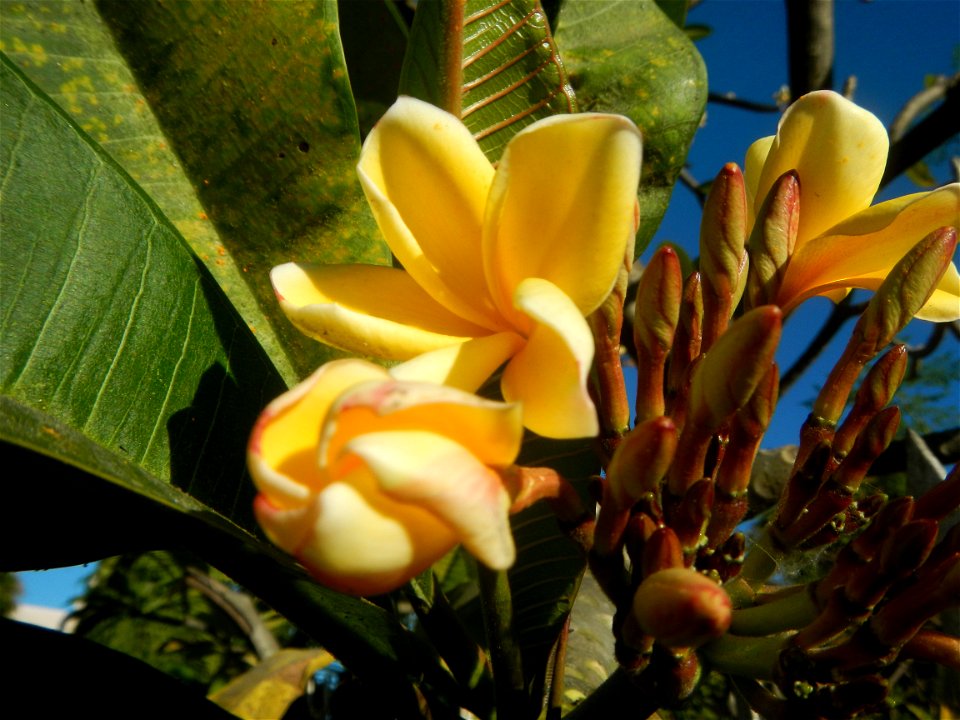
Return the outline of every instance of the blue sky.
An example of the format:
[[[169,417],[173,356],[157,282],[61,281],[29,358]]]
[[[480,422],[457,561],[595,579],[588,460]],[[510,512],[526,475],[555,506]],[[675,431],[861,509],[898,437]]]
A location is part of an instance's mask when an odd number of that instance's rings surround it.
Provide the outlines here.
[[[957,71],[960,40],[960,0],[836,0],[836,51],[834,80],[839,86],[849,74],[858,78],[855,100],[889,124],[905,100],[922,88],[926,74],[952,74]],[[731,92],[746,99],[768,102],[787,80],[785,17],[783,0],[705,0],[688,15],[689,22],[711,26],[713,34],[697,43],[707,65],[712,92]],[[705,126],[698,133],[688,159],[689,169],[698,180],[709,180],[728,160],[741,164],[746,149],[756,138],[775,133],[777,115],[752,113],[710,104]],[[815,394],[817,379],[824,377],[842,350],[843,330],[839,342],[833,342],[805,376],[782,400],[764,444],[767,448],[796,442],[798,429]],[[24,591],[20,602],[66,608],[70,599],[82,593],[82,581],[91,568],[77,567],[21,574]],[[680,187],[675,191],[672,205],[651,247],[664,240],[678,242],[695,257],[700,209],[691,193]],[[788,320],[780,356],[782,369],[805,347],[829,301],[813,300]],[[912,183],[903,179],[891,184],[878,198],[882,200],[918,191]],[[955,381],[943,400],[960,409],[960,391]],[[926,334],[922,326],[907,335],[918,343]],[[950,179],[943,164],[936,174],[939,180]],[[955,341],[949,347],[954,359],[960,359]],[[960,154],[956,141],[951,152]]]

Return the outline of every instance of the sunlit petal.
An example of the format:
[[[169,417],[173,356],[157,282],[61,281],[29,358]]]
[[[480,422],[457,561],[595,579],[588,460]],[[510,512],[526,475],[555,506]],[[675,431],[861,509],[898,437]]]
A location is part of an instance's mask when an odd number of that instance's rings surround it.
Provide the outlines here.
[[[466,127],[454,116],[427,103],[402,96],[378,122],[365,141],[358,166],[360,180],[372,210],[389,246],[404,267],[433,298],[463,318],[492,329],[492,319],[496,317],[486,288],[480,251],[481,231],[488,190],[493,177],[493,168]]]
[[[385,369],[363,360],[345,359],[327,363],[302,382],[270,403],[260,416],[252,432],[248,447],[248,462],[253,480],[259,490],[269,497],[275,508],[286,508],[302,506],[310,495],[318,490],[326,481],[318,463],[317,446],[320,439],[321,425],[334,402],[345,390],[365,381],[390,378]]]
[[[534,432],[550,438],[569,438],[595,436],[598,431],[596,410],[587,390],[586,381],[594,353],[593,338],[586,321],[571,300],[556,286],[545,280],[533,278],[520,283],[516,293],[516,308],[532,319],[534,328],[525,347],[509,363],[504,371],[501,386],[505,400],[523,402],[525,425]]]
[[[345,452],[359,456],[378,480],[384,493],[400,501],[417,504],[430,510],[453,528],[468,551],[491,568],[504,570],[514,562],[515,551],[508,520],[510,501],[498,474],[479,461],[461,445],[437,434],[421,431],[367,433],[352,440],[345,448]]]
[[[754,218],[757,210],[762,203],[763,198],[757,199],[756,196],[763,167],[776,136],[767,136],[756,141],[749,147],[746,154],[743,172],[747,201],[748,218]]]
[[[906,196],[882,203],[859,213],[830,229],[828,233],[797,248],[788,265],[777,301],[786,310],[790,310],[805,299],[831,289],[857,287],[875,290],[893,267],[914,245],[931,232],[943,226],[960,226],[960,184],[953,184],[935,191]],[[922,319],[956,316],[956,302],[950,312],[951,298],[957,293],[952,283],[957,269],[951,268],[943,278],[935,295],[918,316]]]
[[[344,445],[361,434],[402,430],[420,430],[441,434],[454,439],[481,462],[496,466],[510,465],[519,452],[523,429],[520,405],[492,401],[452,388],[432,383],[369,382],[358,385],[340,396],[325,426],[320,441],[321,457],[333,458],[339,455]]]
[[[293,324],[306,334],[332,346],[369,356],[402,360],[424,352],[448,346],[490,332],[459,317],[436,302],[403,270],[369,265],[308,265],[288,263],[272,269],[271,279],[282,308]]]
[[[538,122],[514,136],[501,159],[491,190],[483,237],[485,269],[500,311],[514,317],[513,295],[519,283],[529,277],[545,278],[556,285],[571,298],[582,315],[592,312],[610,292],[628,245],[632,244],[636,228],[634,212],[641,159],[641,138],[634,124],[622,116],[591,114],[555,116]]]
[[[792,169],[799,173],[801,192],[801,212],[797,246],[819,235],[835,224],[869,206],[876,192],[885,167],[889,142],[884,126],[873,114],[832,91],[819,91],[805,95],[790,106],[784,114],[757,184],[757,207],[779,176]]]
[[[392,590],[428,567],[456,545],[459,540],[452,529],[427,508],[407,502],[399,502],[382,492],[373,476],[364,466],[358,466],[353,472],[331,484],[316,496],[309,536],[294,553],[313,575],[330,587],[355,594],[373,595]]]
[[[423,354],[390,369],[390,373],[399,380],[414,382],[433,382],[473,393],[509,358],[516,354],[524,344],[524,339],[513,332],[504,332],[479,338]]]

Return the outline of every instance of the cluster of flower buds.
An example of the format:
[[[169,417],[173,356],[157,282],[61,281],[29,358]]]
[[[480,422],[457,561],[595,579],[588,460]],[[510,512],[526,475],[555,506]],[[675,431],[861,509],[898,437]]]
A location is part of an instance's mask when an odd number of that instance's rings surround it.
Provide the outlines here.
[[[607,428],[608,459],[589,559],[592,572],[617,609],[614,625],[618,661],[634,682],[666,705],[688,696],[700,678],[701,660],[744,677],[779,681],[780,695],[771,695],[759,685],[745,692],[758,707],[778,702],[825,717],[846,717],[883,699],[887,689],[877,670],[899,655],[960,661],[958,640],[920,628],[960,596],[960,532],[954,530],[937,545],[938,521],[960,504],[960,476],[956,473],[920,501],[857,495],[874,460],[887,448],[899,423],[899,409],[887,406],[905,373],[907,354],[902,344],[889,349],[869,370],[845,419],[839,421],[859,375],[930,298],[956,248],[956,231],[947,227],[929,234],[890,270],[855,327],[849,345],[826,382],[802,431],[798,456],[774,518],[751,550],[737,528],[748,512],[747,492],[755,457],[777,402],[779,379],[775,358],[784,313],[776,300],[798,229],[800,189],[796,173],[788,172],[775,182],[750,227],[745,183],[738,166],[730,164],[715,179],[705,205],[699,269],[683,279],[678,254],[664,246],[652,258],[639,281],[632,329],[638,373],[634,428],[618,434]],[[846,542],[832,570],[814,585],[767,592],[765,584],[786,560],[812,548]],[[597,332],[598,347],[610,334]]]

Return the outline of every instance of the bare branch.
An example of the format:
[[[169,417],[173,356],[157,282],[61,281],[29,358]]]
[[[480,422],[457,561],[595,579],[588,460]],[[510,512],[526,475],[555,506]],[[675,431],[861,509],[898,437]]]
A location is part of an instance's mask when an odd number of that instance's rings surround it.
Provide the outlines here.
[[[895,119],[890,129],[892,142],[885,171],[880,187],[884,187],[895,178],[960,131],[960,73],[950,78],[946,78],[942,84],[934,85],[911,98]],[[911,127],[911,121],[941,98],[941,104],[922,120]]]
[[[234,590],[195,567],[187,567],[187,584],[205,595],[215,604],[222,609],[249,638],[260,660],[268,658],[279,650],[279,645],[275,637],[265,625],[250,596]]]
[[[708,93],[708,102],[735,107],[741,109],[758,112],[777,113],[783,109],[775,103],[763,103],[737,97],[736,94],[732,92],[718,93],[712,92]]]
[[[834,0],[786,0],[790,91],[793,101],[810,91],[833,88],[834,39]]]

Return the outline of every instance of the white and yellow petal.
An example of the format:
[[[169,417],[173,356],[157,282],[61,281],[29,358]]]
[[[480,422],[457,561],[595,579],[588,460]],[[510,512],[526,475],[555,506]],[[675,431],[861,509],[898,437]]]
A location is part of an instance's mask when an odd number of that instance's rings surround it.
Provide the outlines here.
[[[399,380],[407,382],[433,382],[468,392],[476,392],[499,367],[523,347],[525,340],[515,333],[508,331],[478,338],[422,354],[390,369],[390,374]]]
[[[382,491],[376,478],[364,465],[357,463],[350,472],[329,485],[315,497],[308,533],[293,553],[318,580],[335,589],[357,595],[375,595],[393,590],[435,562],[457,544],[459,538],[452,528],[429,509],[418,504],[395,500]]]
[[[821,234],[832,226],[868,207],[877,191],[886,163],[889,141],[884,125],[871,113],[832,91],[817,91],[803,96],[789,107],[783,116],[758,178],[751,177],[757,165],[755,156],[762,146],[752,149],[747,160],[747,187],[755,189],[754,207],[758,208],[776,180],[787,171],[796,170],[800,178],[801,196],[801,212],[797,246]]]
[[[512,297],[518,285],[528,277],[548,279],[570,297],[583,316],[595,310],[609,293],[636,231],[636,197],[641,161],[641,136],[632,122],[623,116],[597,114],[578,114],[549,117],[530,126],[513,137],[502,156],[491,188],[484,228],[484,266],[495,300],[503,314],[516,320]]]
[[[272,269],[271,280],[282,309],[295,326],[309,336],[335,347],[364,355],[395,360],[405,360],[425,352],[458,344],[470,338],[488,334],[488,330],[463,319],[435,301],[403,270],[371,265],[311,265],[288,263]]]
[[[493,569],[506,569],[514,562],[515,550],[508,520],[508,513],[511,502],[498,474],[457,442],[432,432],[416,430],[364,434],[354,438],[343,451],[358,456],[377,479],[383,492],[396,500],[425,508],[451,527],[464,547],[479,560]]]
[[[494,330],[496,317],[486,286],[481,258],[481,233],[486,201],[494,171],[471,134],[458,118],[425,102],[402,96],[378,122],[365,141],[358,166],[360,181],[377,222],[388,244],[405,269],[435,300],[466,320]]]
[[[268,497],[273,507],[280,509],[302,507],[328,480],[318,461],[317,451],[322,425],[335,400],[349,388],[365,381],[390,379],[385,369],[363,360],[345,359],[325,364],[305,380],[270,403],[257,420],[248,443],[248,466],[257,489]]]
[[[595,407],[587,390],[587,378],[594,355],[593,337],[586,321],[572,300],[553,284],[543,279],[531,278],[520,283],[515,294],[516,308],[532,320],[533,329],[524,348],[510,361],[504,371],[501,386],[505,400],[523,403],[524,424],[535,433],[552,438],[594,437],[599,430]]]
[[[523,431],[521,408],[515,404],[498,402],[434,383],[390,382],[361,383],[339,397],[324,427],[320,441],[320,454],[326,464],[332,463],[346,444],[363,434],[411,430],[426,431],[452,438],[482,462],[494,466],[510,465],[519,453]]]

